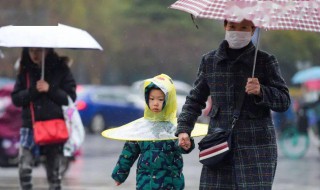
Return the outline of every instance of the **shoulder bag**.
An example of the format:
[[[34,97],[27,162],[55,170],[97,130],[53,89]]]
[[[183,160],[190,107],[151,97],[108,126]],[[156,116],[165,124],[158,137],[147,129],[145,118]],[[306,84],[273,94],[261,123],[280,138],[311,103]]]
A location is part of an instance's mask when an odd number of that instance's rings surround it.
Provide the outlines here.
[[[243,101],[245,96],[245,92],[241,93],[237,101],[236,107],[233,113],[233,120],[231,126],[231,128],[227,130],[220,128],[219,127],[215,128],[198,143],[198,147],[200,151],[199,154],[199,161],[204,165],[209,167],[213,167],[227,156],[231,149],[231,147],[232,131],[240,115],[240,113]]]

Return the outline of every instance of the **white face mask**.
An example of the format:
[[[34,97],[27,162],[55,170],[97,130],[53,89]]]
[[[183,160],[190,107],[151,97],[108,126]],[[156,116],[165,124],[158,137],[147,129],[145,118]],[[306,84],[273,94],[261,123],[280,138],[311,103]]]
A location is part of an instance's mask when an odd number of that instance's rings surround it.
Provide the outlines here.
[[[226,39],[229,45],[229,48],[234,49],[239,49],[244,47],[249,44],[249,43],[251,39],[251,32],[235,31],[226,31],[225,37],[225,41]]]

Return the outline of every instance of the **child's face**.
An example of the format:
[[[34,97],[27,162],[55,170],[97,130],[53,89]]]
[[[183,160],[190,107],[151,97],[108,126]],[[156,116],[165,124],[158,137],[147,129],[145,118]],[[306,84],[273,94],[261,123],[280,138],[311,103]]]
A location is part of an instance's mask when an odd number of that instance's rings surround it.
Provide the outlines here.
[[[163,92],[159,89],[153,89],[150,91],[149,98],[149,107],[152,112],[161,112],[163,107],[164,99],[165,101],[165,96]]]

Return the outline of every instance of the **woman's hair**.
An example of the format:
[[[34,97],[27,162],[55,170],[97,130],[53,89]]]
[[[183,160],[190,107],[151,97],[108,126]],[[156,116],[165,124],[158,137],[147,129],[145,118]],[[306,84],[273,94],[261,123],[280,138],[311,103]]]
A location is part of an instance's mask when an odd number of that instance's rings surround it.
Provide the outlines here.
[[[224,27],[226,27],[228,23],[228,20],[226,18],[224,21]],[[253,26],[252,27],[253,31],[254,31],[256,27],[255,26],[253,22],[249,20],[248,21],[252,22]]]
[[[224,23],[224,27],[226,27],[228,22],[225,18]]]
[[[25,47],[22,50],[20,63],[19,72],[20,73],[24,70],[33,65],[33,63],[29,54],[29,48]],[[57,53],[55,52],[53,48],[46,48],[47,52],[45,59],[45,63],[47,64],[54,63],[59,61],[59,57]]]

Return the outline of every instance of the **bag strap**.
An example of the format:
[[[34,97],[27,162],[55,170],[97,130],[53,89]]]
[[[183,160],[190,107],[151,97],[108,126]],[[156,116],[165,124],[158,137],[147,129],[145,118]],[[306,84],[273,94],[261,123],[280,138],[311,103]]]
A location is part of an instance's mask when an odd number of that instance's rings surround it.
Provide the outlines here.
[[[34,109],[33,102],[30,101],[30,109],[32,121],[33,124],[35,121]],[[31,87],[30,86],[30,82],[29,73],[26,73],[27,88]]]
[[[236,103],[236,106],[233,113],[233,119],[231,127],[231,131],[233,129],[236,123],[239,118],[241,111],[241,110],[245,96],[246,92],[245,94],[245,89],[244,87],[242,92],[241,92],[239,97]],[[243,84],[245,84],[245,81],[247,80],[244,80]],[[243,86],[242,84],[241,86]]]

